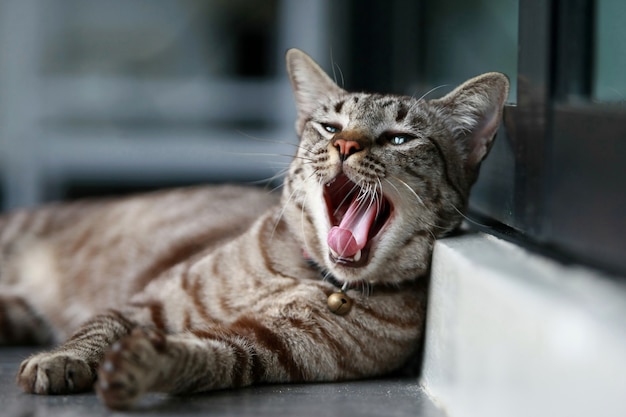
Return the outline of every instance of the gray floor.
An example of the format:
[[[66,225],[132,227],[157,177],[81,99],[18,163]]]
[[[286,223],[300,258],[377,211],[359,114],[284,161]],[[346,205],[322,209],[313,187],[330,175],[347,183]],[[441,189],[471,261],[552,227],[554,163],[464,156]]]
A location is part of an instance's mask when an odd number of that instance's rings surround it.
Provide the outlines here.
[[[94,394],[67,396],[39,396],[23,394],[15,385],[14,376],[20,362],[34,350],[23,348],[0,348],[0,416],[21,417],[65,416],[106,416],[139,415],[143,417],[156,416],[194,416],[198,415],[217,416],[286,416],[317,417],[328,416],[445,417],[444,413],[437,409],[421,389],[415,379],[399,379],[395,378],[343,383],[296,385],[277,385],[218,392],[190,397],[170,397],[163,395],[149,395],[133,413],[120,413],[110,412],[101,405]]]

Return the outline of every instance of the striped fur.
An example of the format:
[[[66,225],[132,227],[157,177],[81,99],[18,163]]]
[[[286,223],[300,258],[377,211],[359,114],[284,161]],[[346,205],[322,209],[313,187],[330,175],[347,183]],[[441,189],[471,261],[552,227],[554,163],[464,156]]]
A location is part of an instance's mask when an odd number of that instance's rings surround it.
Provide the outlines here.
[[[129,408],[144,392],[157,391],[178,394],[245,386],[257,383],[342,380],[369,377],[396,370],[414,356],[423,333],[427,276],[434,239],[454,229],[460,222],[470,188],[497,128],[509,84],[504,76],[492,73],[477,77],[439,100],[347,92],[335,85],[309,57],[294,49],[286,57],[298,109],[296,128],[302,142],[290,168],[281,198],[251,188],[215,187],[181,189],[118,200],[51,206],[29,212],[12,213],[0,219],[0,343],[65,341],[55,349],[32,356],[22,363],[16,379],[24,391],[41,394],[70,393],[92,389],[95,379],[98,396],[111,408]],[[345,215],[347,203],[341,200],[353,199],[354,208],[375,207],[376,214],[363,249],[352,258],[337,257],[328,244],[329,229]],[[334,315],[325,304],[339,282],[345,284],[354,307],[345,316]],[[341,140],[359,145],[354,155],[339,155]]]

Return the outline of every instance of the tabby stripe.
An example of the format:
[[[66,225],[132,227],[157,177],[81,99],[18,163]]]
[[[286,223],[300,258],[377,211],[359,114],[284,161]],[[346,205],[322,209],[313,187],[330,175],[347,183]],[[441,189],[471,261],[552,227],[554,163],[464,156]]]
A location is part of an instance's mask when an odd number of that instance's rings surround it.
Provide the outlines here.
[[[258,383],[263,381],[266,374],[266,368],[263,362],[258,354],[256,348],[252,347],[249,347],[252,360],[251,369],[251,379],[254,384]]]
[[[411,175],[419,179],[424,185],[424,192],[427,197],[427,200],[432,201],[433,205],[437,206],[441,204],[441,192],[439,188],[433,186],[433,181],[429,178],[423,176],[416,171],[410,167],[406,167],[405,171]]]
[[[370,315],[373,318],[380,322],[404,329],[413,329],[416,323],[405,315],[397,316],[384,315],[382,311],[378,311],[372,308],[367,306],[362,307],[366,314]]]
[[[195,279],[190,289],[189,287],[186,292],[191,299],[195,309],[205,321],[213,321],[211,316],[209,315],[206,307],[200,298],[201,295],[204,294],[200,275],[196,274]]]
[[[134,307],[148,309],[150,314],[150,318],[155,327],[160,330],[165,330],[166,326],[163,312],[164,308],[162,303],[155,300],[145,302],[134,302],[130,304]]]
[[[189,292],[190,288],[190,284],[189,267],[185,267],[183,271],[182,270],[180,275],[181,283],[181,289],[185,292]]]
[[[408,113],[408,109],[406,105],[402,103],[399,106],[395,121],[398,122],[398,123],[403,121],[406,117]]]
[[[285,275],[276,270],[273,265],[272,261],[272,257],[268,254],[266,244],[266,238],[264,233],[257,233],[257,246],[260,250],[259,253],[264,263],[265,268],[268,272],[274,276],[279,277],[285,277]],[[280,233],[281,229],[278,227],[285,228],[284,220],[281,219],[275,226],[275,233]],[[267,224],[271,225],[272,222],[267,221]],[[253,271],[256,268],[252,268]]]
[[[288,373],[290,382],[304,381],[304,374],[302,370],[296,362],[289,348],[277,334],[261,323],[252,318],[246,317],[242,317],[232,324],[231,328],[237,332],[246,333],[252,333],[258,343],[273,353],[277,354],[279,361]]]
[[[415,337],[415,327],[407,327],[402,333],[397,326],[388,326],[392,329],[397,330],[399,334],[395,337],[390,334],[381,334],[381,332],[374,330],[379,327],[369,325],[365,322],[360,321],[356,321],[352,324],[364,333],[368,335],[367,339],[371,341],[371,345],[382,344],[387,347],[394,346],[398,347],[397,351],[405,351],[407,344],[412,343]],[[381,360],[380,353],[377,349],[372,349],[369,347],[366,349],[361,348],[360,356],[366,358],[371,362],[375,363]]]
[[[343,99],[336,104],[334,108],[336,113],[340,113],[345,102]]]
[[[243,379],[245,372],[245,367],[244,363],[248,361],[248,352],[232,340],[227,336],[223,336],[206,330],[198,329],[194,329],[192,332],[193,335],[204,341],[211,342],[216,342],[227,345],[228,347],[232,349],[233,353],[236,358],[234,367],[230,372],[232,381],[231,382],[234,387],[239,387],[243,385]]]
[[[237,359],[235,367],[232,372],[233,386],[240,387],[245,385],[246,367],[246,363],[251,383],[257,383],[262,381],[266,371],[265,367],[259,357],[255,348],[251,346],[241,346],[241,336],[227,329],[223,329],[224,336],[205,330],[199,329],[195,329],[190,332],[200,339],[216,341],[227,344],[232,348]]]
[[[231,342],[229,343],[233,351],[236,358],[235,364],[232,370],[232,384],[235,388],[243,386],[244,378],[246,369],[249,369],[249,361],[250,357],[248,352],[236,343]]]
[[[63,345],[63,349],[79,352],[84,358],[94,372],[99,363],[106,348],[111,345],[122,337],[128,335],[135,325],[118,312],[110,309],[109,313],[97,316],[88,322]]]
[[[412,168],[410,167],[406,167],[404,171],[426,184],[427,184],[429,189],[433,186],[432,185],[429,179],[416,171]]]
[[[330,344],[335,357],[336,364],[338,368],[342,373],[344,377],[349,376],[353,377],[358,376],[361,374],[358,367],[353,365],[361,361],[355,361],[353,352],[349,351],[346,346],[336,339],[332,333],[327,329],[321,326],[320,326],[318,330],[322,335],[321,340],[319,340],[319,346],[323,346],[325,342]],[[351,337],[359,347],[361,351],[361,356],[371,359],[371,357],[357,338]],[[347,331],[346,334],[350,335]]]
[[[224,273],[220,270],[221,262],[213,262],[211,266],[211,277],[216,280],[220,278],[220,283],[219,285],[220,291],[215,295],[218,300],[218,304],[222,311],[222,314],[229,316],[235,312],[231,305],[229,305],[227,295],[232,293],[232,288],[231,281],[223,278],[229,276],[228,272]]]
[[[352,344],[358,347],[359,353],[360,356],[369,360],[374,361],[378,360],[377,356],[375,355],[375,351],[372,352],[371,345],[365,344],[362,338],[355,337],[351,331],[346,331],[344,335],[348,337],[352,340]],[[366,333],[372,335],[368,339],[371,344],[371,340],[378,340],[381,334],[371,327],[362,324],[360,320],[354,320],[350,322],[351,326],[357,327]],[[354,352],[349,352],[348,356],[352,359],[354,358]]]
[[[348,356],[352,359],[350,353],[342,343],[337,340],[332,333],[322,326],[315,326],[306,323],[301,319],[294,317],[289,317],[288,319],[291,325],[304,333],[312,339],[317,345],[321,347],[329,343],[333,354],[334,353],[333,357],[339,370],[345,375],[350,373],[354,374],[357,370],[349,365],[353,360],[347,361]],[[314,315],[320,315],[320,312],[313,312]]]
[[[103,334],[109,334],[107,330],[111,327],[110,324],[112,324],[116,327],[121,327],[129,332],[135,325],[119,312],[115,310],[109,310],[107,314],[103,314],[96,316],[78,329],[78,331],[71,336],[70,340],[72,340],[93,334],[99,331]]]
[[[226,295],[222,293],[218,295],[218,302],[219,306],[222,311],[223,314],[227,316],[231,316],[234,312],[234,311],[233,307],[229,304],[229,298],[225,296]],[[224,291],[224,293],[228,293],[230,292]]]
[[[459,198],[463,200],[465,199],[465,194],[461,192],[457,185],[453,183],[449,175],[449,170],[447,161],[439,144],[431,137],[426,137],[433,145],[437,151],[440,158],[443,164],[444,169],[444,173],[445,179],[449,186],[458,194]]]
[[[73,254],[79,252],[87,246],[86,244],[90,238],[94,235],[94,231],[90,228],[89,229],[83,230],[75,241],[68,247],[67,251]]]
[[[191,317],[188,311],[186,309],[184,312],[183,327],[183,329],[181,330],[185,331],[191,328]]]
[[[166,327],[163,311],[163,307],[162,303],[156,301],[151,303],[146,307],[150,310],[151,319],[155,327],[160,330],[164,330]]]
[[[184,242],[169,248],[166,254],[162,254],[149,266],[145,270],[139,274],[135,281],[137,288],[142,288],[165,271],[197,254],[206,248],[205,242],[212,237],[221,235],[220,231],[212,230],[211,232],[204,235],[197,236]]]
[[[298,201],[299,202],[295,202],[296,208],[302,213],[304,213],[305,220],[306,220],[308,224],[313,225],[314,225],[314,223],[310,215],[310,214],[300,202]]]

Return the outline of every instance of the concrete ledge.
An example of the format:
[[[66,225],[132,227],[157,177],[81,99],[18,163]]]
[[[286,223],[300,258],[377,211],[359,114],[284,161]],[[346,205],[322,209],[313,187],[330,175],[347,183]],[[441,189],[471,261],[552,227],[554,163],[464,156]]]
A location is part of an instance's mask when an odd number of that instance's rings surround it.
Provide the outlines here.
[[[469,234],[439,241],[434,254],[422,384],[434,401],[452,417],[478,416],[495,417],[626,416],[626,288],[619,281],[582,267],[561,265],[488,235]]]

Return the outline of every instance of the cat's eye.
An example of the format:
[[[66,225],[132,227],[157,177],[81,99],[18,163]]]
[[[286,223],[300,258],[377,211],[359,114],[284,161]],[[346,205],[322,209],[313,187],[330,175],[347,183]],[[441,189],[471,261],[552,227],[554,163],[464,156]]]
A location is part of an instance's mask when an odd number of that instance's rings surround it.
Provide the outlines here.
[[[341,128],[335,125],[326,123],[321,123],[322,127],[328,132],[334,134],[340,132]]]
[[[390,134],[388,137],[388,141],[393,145],[401,145],[409,141],[415,137],[405,134]]]

